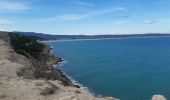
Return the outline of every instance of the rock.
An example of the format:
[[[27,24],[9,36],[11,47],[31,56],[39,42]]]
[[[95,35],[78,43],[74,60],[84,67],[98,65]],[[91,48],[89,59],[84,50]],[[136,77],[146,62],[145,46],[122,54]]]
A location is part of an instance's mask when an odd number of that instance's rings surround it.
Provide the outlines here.
[[[6,98],[6,95],[2,93],[0,93],[0,97],[1,99]]]
[[[54,94],[58,89],[59,91],[59,87],[58,87],[54,84],[50,82],[45,82],[47,83],[41,86],[39,86],[39,90],[41,91],[40,94],[45,96]]]
[[[162,95],[154,95],[151,100],[168,100]]]
[[[47,87],[45,88],[43,88],[45,89],[41,91],[40,94],[46,96],[47,95],[51,95],[55,93],[55,89]]]
[[[106,97],[107,100],[121,100],[116,98],[110,97]]]

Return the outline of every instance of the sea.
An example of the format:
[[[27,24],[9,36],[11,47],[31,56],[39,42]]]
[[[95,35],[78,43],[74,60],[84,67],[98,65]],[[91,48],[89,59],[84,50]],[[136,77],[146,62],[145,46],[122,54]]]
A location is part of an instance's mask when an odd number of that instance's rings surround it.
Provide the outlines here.
[[[121,100],[150,100],[154,94],[160,94],[165,96],[165,97],[170,99],[170,37],[159,37],[143,38],[139,38],[105,39],[97,40],[86,40],[64,41],[57,41],[45,42],[54,48],[54,55],[62,57],[66,62],[58,67],[78,83],[83,85],[84,87],[88,87],[89,91],[99,96],[111,96],[117,98]]]

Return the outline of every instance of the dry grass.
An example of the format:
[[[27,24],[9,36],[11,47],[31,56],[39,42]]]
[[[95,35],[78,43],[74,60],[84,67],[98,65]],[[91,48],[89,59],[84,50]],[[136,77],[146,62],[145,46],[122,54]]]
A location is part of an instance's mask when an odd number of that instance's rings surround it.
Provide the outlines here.
[[[43,88],[45,89],[39,89],[41,90],[40,95],[45,95],[43,96],[51,95],[55,93],[56,93],[56,92],[59,88],[57,86],[50,82],[45,82],[50,86]]]

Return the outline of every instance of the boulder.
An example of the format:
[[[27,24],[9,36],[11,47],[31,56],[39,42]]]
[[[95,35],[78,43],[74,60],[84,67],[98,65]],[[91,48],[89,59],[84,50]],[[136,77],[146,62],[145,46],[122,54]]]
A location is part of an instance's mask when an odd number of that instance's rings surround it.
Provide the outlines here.
[[[162,95],[154,95],[151,100],[168,100]]]

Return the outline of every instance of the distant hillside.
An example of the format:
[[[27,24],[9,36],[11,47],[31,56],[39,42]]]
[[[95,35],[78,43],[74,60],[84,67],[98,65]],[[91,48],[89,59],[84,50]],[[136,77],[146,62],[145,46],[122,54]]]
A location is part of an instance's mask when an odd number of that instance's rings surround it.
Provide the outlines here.
[[[34,37],[44,40],[52,40],[57,38],[52,35],[40,33],[30,32],[13,32],[15,33],[28,36]]]
[[[1,32],[0,30],[0,39],[4,40],[5,42],[9,42],[9,40],[10,40],[8,35],[10,35],[6,32]]]
[[[15,33],[24,35],[38,38],[42,40],[61,40],[76,39],[94,39],[109,38],[121,38],[136,37],[151,37],[155,36],[153,37],[162,36],[170,36],[170,34],[156,33],[140,34],[136,34],[120,35],[53,35],[40,33],[30,32],[13,32]]]

